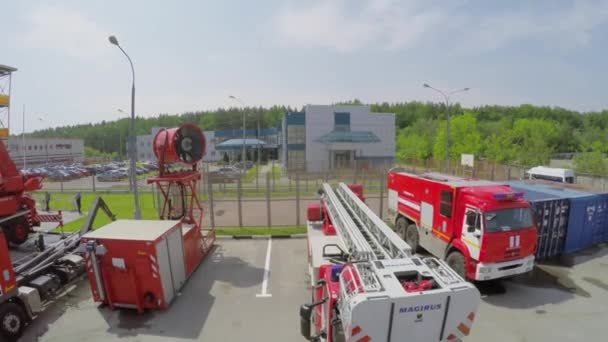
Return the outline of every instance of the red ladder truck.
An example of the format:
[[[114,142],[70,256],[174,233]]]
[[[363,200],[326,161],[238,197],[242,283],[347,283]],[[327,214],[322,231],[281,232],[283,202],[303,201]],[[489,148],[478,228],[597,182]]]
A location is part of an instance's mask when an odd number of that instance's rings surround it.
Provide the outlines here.
[[[362,188],[341,183],[334,189],[327,183],[323,183],[320,203],[311,203],[308,208],[308,247],[309,267],[312,286],[312,302],[301,306],[300,310],[302,335],[308,340],[317,342],[408,341],[437,341],[456,342],[469,334],[480,299],[478,290],[459,276],[442,261],[432,257],[421,257],[413,255],[410,246],[404,241],[362,201]]]
[[[38,190],[42,188],[42,181],[41,177],[27,177],[21,174],[10,157],[7,149],[2,140],[0,138],[0,227],[4,232],[6,241],[16,244],[23,244],[27,239],[29,233],[33,231],[33,226],[39,226],[41,222],[61,222],[61,214],[55,215],[38,215],[35,204],[35,200],[26,192]]]
[[[404,172],[399,169],[392,169],[387,176],[389,217],[395,224],[395,231],[414,249],[423,248],[433,255],[446,260],[449,266],[462,276],[470,280],[488,280],[507,277],[531,271],[533,267],[537,236],[530,204],[523,199],[523,194],[514,191],[507,185],[488,181],[467,179],[435,173],[417,175]]]

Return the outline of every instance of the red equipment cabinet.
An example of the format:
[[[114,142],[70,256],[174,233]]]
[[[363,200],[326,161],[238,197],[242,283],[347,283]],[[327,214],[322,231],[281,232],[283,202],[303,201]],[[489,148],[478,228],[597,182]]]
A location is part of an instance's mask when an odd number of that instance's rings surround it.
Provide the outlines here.
[[[395,222],[395,229],[413,249],[422,247],[435,256],[446,259],[447,263],[462,276],[472,280],[488,280],[510,276],[527,272],[533,269],[537,235],[530,204],[523,199],[523,193],[517,193],[507,185],[483,180],[475,180],[433,173],[418,175],[392,170],[388,175],[387,181],[389,205],[389,214]]]
[[[111,224],[83,237],[83,248],[88,261],[89,277],[95,301],[106,303],[112,307],[117,306],[137,309],[139,313],[146,309],[165,309],[183,284],[192,274],[211,250],[215,240],[215,227],[202,228],[203,208],[198,196],[201,174],[198,169],[198,163],[205,154],[205,138],[203,132],[196,125],[185,124],[180,127],[160,130],[154,138],[154,152],[159,162],[159,175],[146,180],[150,184],[155,184],[159,192],[159,221],[121,221]],[[167,169],[167,163],[185,163],[189,168],[173,172]]]
[[[135,308],[141,313],[145,309],[165,309],[170,303],[186,281],[186,264],[184,254],[183,228],[181,221],[149,221],[119,220],[87,234],[81,240],[89,252],[95,250],[95,253],[85,253],[87,272],[94,300],[115,307]]]

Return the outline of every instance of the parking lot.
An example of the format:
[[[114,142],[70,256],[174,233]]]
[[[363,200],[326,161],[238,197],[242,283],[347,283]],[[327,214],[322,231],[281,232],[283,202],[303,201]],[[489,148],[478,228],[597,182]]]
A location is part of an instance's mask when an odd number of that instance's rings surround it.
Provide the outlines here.
[[[279,341],[300,341],[298,311],[299,305],[309,300],[310,294],[307,283],[306,264],[306,239],[272,239],[269,253],[269,241],[264,239],[244,240],[220,239],[212,254],[204,262],[183,289],[182,293],[166,312],[147,312],[141,316],[130,310],[111,311],[90,301],[88,282],[82,281],[77,288],[54,305],[28,328],[22,341],[72,341],[76,340],[99,341],[165,341],[169,340],[242,341],[256,340]],[[572,259],[573,266],[541,265],[530,274],[496,284],[481,286],[483,297],[471,334],[466,341],[548,341],[603,340],[608,306],[608,247],[601,247]],[[264,293],[264,275],[268,276]],[[269,262],[266,272],[267,254]]]

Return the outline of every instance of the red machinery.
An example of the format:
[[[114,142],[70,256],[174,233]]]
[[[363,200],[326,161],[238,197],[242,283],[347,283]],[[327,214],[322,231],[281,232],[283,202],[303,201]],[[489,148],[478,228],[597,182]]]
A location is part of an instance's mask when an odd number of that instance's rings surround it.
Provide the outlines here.
[[[85,261],[75,250],[79,245],[81,235],[89,231],[93,225],[97,213],[100,208],[113,220],[114,216],[103,200],[97,197],[92,204],[87,218],[80,231],[66,235],[61,238],[53,234],[28,255],[12,260],[5,239],[5,235],[0,229],[0,269],[2,276],[0,276],[0,341],[13,341],[18,340],[27,324],[34,319],[50,305],[64,290],[69,289],[73,283],[80,280],[85,271]]]
[[[39,226],[41,221],[37,214],[34,199],[25,192],[41,189],[43,180],[39,177],[26,177],[21,174],[11,159],[4,143],[0,139],[0,226],[4,232],[8,241],[17,244],[21,244],[27,240],[28,234],[32,230],[33,226]]]
[[[396,230],[413,249],[423,248],[433,255],[444,259],[461,276],[471,280],[488,280],[512,276],[530,271],[533,267],[537,236],[530,204],[523,199],[523,194],[515,192],[507,185],[487,181],[466,179],[452,176],[432,173],[418,175],[392,170],[388,175],[388,184],[389,215],[393,217]]]
[[[203,209],[199,200],[197,184],[201,177],[196,165],[204,156],[206,144],[202,131],[195,125],[185,124],[177,128],[161,130],[154,138],[154,152],[159,162],[159,176],[148,179],[148,184],[156,184],[162,198],[159,216],[160,220],[150,221],[123,220],[103,227],[83,237],[83,247],[86,251],[87,269],[94,300],[107,304],[111,307],[121,307],[134,308],[141,312],[145,309],[165,309],[185,282],[191,275],[210,250],[215,240],[215,230],[202,230]],[[173,172],[167,170],[167,163],[182,163],[190,166],[189,170]]]

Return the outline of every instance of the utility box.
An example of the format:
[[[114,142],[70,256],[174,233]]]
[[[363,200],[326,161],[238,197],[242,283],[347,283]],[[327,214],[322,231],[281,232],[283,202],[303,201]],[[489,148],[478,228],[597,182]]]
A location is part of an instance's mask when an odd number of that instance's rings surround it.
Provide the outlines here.
[[[166,309],[186,281],[186,275],[182,234],[182,225],[180,221],[118,220],[83,236],[80,249],[85,255],[88,276],[94,300],[115,307],[134,308],[140,313],[147,309]]]

